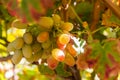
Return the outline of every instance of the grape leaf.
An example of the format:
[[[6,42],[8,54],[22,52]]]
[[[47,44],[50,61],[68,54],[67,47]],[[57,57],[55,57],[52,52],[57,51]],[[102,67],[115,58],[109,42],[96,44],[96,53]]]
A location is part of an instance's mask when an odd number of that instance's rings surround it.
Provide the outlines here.
[[[73,75],[69,72],[67,71],[66,71],[64,67],[64,63],[59,63],[56,69],[55,69],[58,75],[64,77],[68,77]]]
[[[82,19],[84,22],[84,20],[88,21],[90,19],[89,16],[90,18],[90,13],[91,13],[93,8],[93,4],[88,2],[84,2],[86,1],[82,2],[78,4],[77,5],[75,8],[76,12],[81,15],[82,15]]]
[[[120,66],[119,65],[118,63],[120,63],[120,55],[116,50],[115,52],[116,49],[114,48],[120,47],[120,46],[116,45],[117,43],[118,45],[119,40],[115,39],[111,40],[108,40],[104,42],[103,49],[103,53],[102,51],[100,58],[99,56],[99,60],[95,68],[95,71],[99,74],[100,74],[101,79],[104,79],[105,77],[109,80],[111,80],[113,76],[110,75],[114,73],[114,76],[117,75],[115,74],[119,72],[119,69],[116,68]]]
[[[2,5],[0,5],[0,14],[1,12],[0,18],[2,18],[6,20],[7,20],[11,19],[11,17],[8,13],[7,9],[4,9],[6,8]]]
[[[108,11],[107,9],[103,15],[102,13],[102,25],[108,26],[112,26],[117,27],[115,26],[120,26],[120,19],[118,18],[108,9]]]
[[[105,43],[104,46],[105,51],[108,57],[109,54],[112,55],[115,60],[115,61],[119,61],[120,63],[120,54],[117,50],[116,48],[120,48],[120,44],[119,46],[120,41],[116,39],[117,40],[113,40]]]
[[[92,54],[90,54],[90,58],[94,58],[102,54],[100,53],[103,53],[103,49],[99,41],[97,41],[91,44],[92,48]]]
[[[41,63],[38,67],[39,70],[41,74],[46,75],[54,75],[56,73],[54,71],[47,67],[49,66],[42,64]]]
[[[109,20],[112,24],[113,23],[120,25],[120,19],[113,14],[112,14]]]

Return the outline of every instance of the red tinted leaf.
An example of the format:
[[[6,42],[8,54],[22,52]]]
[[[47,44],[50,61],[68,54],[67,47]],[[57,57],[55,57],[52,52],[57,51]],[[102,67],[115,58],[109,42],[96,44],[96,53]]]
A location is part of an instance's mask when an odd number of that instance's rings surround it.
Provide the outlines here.
[[[16,9],[15,11],[15,7],[14,10],[12,6],[14,5],[12,4],[16,2],[10,1],[9,3],[8,1],[7,8],[7,9],[11,16],[16,16],[17,14]]]
[[[53,7],[54,3],[53,0],[41,0],[41,2],[44,8],[48,9],[49,8]]]
[[[77,66],[78,69],[83,70],[88,68],[88,63],[86,62],[86,58],[84,54],[79,54],[78,58],[76,62]]]
[[[39,12],[34,8],[31,6],[30,9],[31,14],[34,19],[37,20],[39,19],[41,15],[40,12]]]

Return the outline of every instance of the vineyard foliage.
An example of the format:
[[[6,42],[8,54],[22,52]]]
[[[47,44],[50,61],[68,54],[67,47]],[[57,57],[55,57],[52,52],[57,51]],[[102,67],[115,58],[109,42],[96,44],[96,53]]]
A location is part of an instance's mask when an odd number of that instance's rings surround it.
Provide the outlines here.
[[[0,61],[7,61],[10,55],[9,61],[14,65],[18,65],[24,58],[30,65],[37,65],[40,75],[44,75],[54,80],[58,78],[62,79],[77,80],[82,80],[83,74],[89,69],[94,70],[90,73],[89,80],[94,80],[96,74],[100,80],[115,80],[119,77],[120,69],[120,0],[1,0],[0,3],[0,57]],[[21,77],[25,77],[20,74],[17,74]]]

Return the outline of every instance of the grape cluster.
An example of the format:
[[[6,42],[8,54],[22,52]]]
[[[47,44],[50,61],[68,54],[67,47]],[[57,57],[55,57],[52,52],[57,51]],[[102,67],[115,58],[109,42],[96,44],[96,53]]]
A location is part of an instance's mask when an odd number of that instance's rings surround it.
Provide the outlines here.
[[[28,26],[28,25],[23,23],[18,20],[13,22],[12,25],[12,26],[17,28],[20,29],[26,29],[26,31],[23,35],[22,37],[17,37],[13,42],[9,43],[7,47],[7,51],[9,52],[13,51],[14,53],[14,54],[11,60],[14,64],[18,64],[24,56],[28,62],[32,63],[39,60],[40,59],[42,59],[48,63],[48,67],[51,69],[55,69],[57,65],[59,62],[63,62],[68,65],[71,66],[73,66],[75,64],[75,60],[74,58],[77,54],[77,52],[73,47],[74,42],[71,37],[73,37],[73,35],[69,32],[73,30],[74,26],[72,23],[68,22],[66,22],[62,21],[60,16],[54,13],[52,17],[42,17],[38,20],[37,25],[32,25]]]

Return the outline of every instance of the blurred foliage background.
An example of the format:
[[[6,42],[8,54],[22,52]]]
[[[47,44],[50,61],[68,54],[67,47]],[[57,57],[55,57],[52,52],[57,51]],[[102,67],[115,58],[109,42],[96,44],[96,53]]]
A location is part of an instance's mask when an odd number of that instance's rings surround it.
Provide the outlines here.
[[[23,58],[20,64],[16,65],[16,66],[12,63],[10,59],[14,53],[8,53],[6,49],[7,45],[14,40],[19,36],[23,36],[24,32],[25,34],[25,29],[18,29],[14,27],[12,27],[12,22],[16,19],[21,19],[22,23],[32,24],[36,23],[41,16],[50,16],[54,13],[60,14],[62,20],[67,21],[71,21],[76,26],[75,30],[79,30],[76,34],[81,37],[87,42],[91,40],[89,36],[84,38],[79,31],[84,33],[84,31],[89,31],[90,30],[86,30],[82,23],[85,21],[89,24],[91,32],[95,35],[93,37],[95,41],[97,39],[104,43],[106,44],[103,46],[102,43],[93,43],[89,44],[91,45],[95,48],[94,51],[96,51],[101,52],[102,48],[100,47],[105,47],[104,51],[106,51],[106,53],[111,49],[109,44],[108,43],[110,42],[105,42],[103,41],[109,38],[115,38],[120,39],[120,0],[72,0],[0,0],[0,80],[62,80],[64,79],[56,75],[52,76],[48,75],[47,76],[40,73],[36,64],[30,64]],[[93,69],[89,70],[80,70],[80,74],[82,78],[82,80],[91,80],[92,75],[96,76],[95,75],[96,74],[92,74],[93,70]],[[108,58],[107,57],[103,58],[104,57],[100,58],[102,64],[104,64],[108,61],[102,61],[103,59],[108,60]],[[95,72],[102,70],[106,70],[103,68],[104,65],[101,67],[97,67],[100,68]],[[119,56],[112,54],[111,55],[115,58],[119,59]],[[91,54],[91,58],[98,55],[100,53],[92,55]],[[118,49],[120,49],[120,44],[118,44]],[[117,76],[117,79],[120,80],[119,76]],[[65,8],[67,8],[67,12],[65,12]],[[96,80],[100,80],[96,77],[95,79]],[[113,78],[112,78],[108,80],[113,80]],[[98,66],[101,66],[101,65],[100,63]],[[67,7],[72,7],[73,8],[69,8]],[[110,1],[110,5],[108,2]],[[68,80],[70,79],[66,79],[64,80]],[[105,48],[107,47],[108,49]]]

